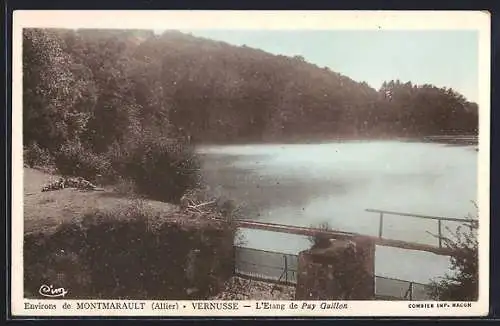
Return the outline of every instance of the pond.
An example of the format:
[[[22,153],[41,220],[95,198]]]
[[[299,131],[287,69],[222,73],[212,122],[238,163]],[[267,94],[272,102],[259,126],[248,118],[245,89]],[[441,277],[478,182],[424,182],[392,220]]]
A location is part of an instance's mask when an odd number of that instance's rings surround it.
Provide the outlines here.
[[[216,194],[243,204],[242,211],[247,219],[301,226],[316,226],[326,223],[333,229],[377,236],[379,227],[378,214],[366,212],[369,208],[416,214],[462,218],[475,213],[474,202],[477,196],[477,153],[474,146],[452,146],[443,144],[391,141],[344,141],[346,142],[311,144],[259,144],[212,146],[199,147],[198,151],[202,157],[204,178]],[[376,257],[376,274],[421,282],[427,282],[430,277],[440,276],[448,269],[449,259],[434,254],[378,247]],[[384,220],[383,237],[436,245],[437,239],[430,233],[437,234],[437,221],[397,216],[386,216]],[[292,235],[253,230],[245,230],[245,246],[252,248],[296,253],[310,245],[307,238]],[[458,224],[443,224],[454,229]]]

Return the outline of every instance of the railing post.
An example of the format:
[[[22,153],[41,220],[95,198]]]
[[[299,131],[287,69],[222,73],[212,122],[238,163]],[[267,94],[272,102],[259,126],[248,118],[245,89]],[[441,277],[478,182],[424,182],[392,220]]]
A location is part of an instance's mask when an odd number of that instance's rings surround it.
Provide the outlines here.
[[[413,299],[413,282],[410,282],[410,287],[409,300],[412,301]]]
[[[287,257],[288,256],[284,255],[284,260],[285,266],[284,270],[285,276],[285,281],[288,285],[288,270]]]
[[[383,214],[384,213],[380,212],[379,228],[379,238],[382,238],[383,224]]]
[[[237,265],[236,267],[237,261],[237,256],[236,252],[238,247],[233,244],[233,253],[232,251],[233,256],[232,259],[233,257],[233,265],[232,263],[233,271],[233,275],[236,275],[237,271]]]
[[[442,221],[440,218],[438,221],[438,234],[439,248],[442,248]]]

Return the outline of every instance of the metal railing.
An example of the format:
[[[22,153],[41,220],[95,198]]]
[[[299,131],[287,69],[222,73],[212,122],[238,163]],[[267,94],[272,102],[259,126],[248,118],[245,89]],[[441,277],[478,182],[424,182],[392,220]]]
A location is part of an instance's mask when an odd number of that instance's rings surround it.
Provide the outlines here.
[[[297,280],[298,259],[298,255],[288,254],[278,252],[255,249],[243,247],[235,247],[235,273],[242,276],[248,276],[253,278],[291,285],[296,284]]]
[[[326,236],[332,239],[342,240],[352,240],[356,238],[371,241],[376,245],[381,246],[398,248],[410,250],[424,251],[431,252],[436,254],[449,256],[452,251],[450,248],[439,248],[438,246],[414,242],[386,238],[336,230],[327,230],[316,228],[301,227],[292,225],[288,225],[265,222],[242,220],[234,220],[238,228],[262,230],[276,232],[299,235],[312,237],[321,236]]]
[[[477,221],[460,218],[443,217],[437,216],[433,216],[414,214],[382,210],[374,209],[366,209],[365,211],[373,213],[379,213],[379,229],[378,234],[379,238],[383,238],[383,233],[384,215],[389,215],[409,217],[424,219],[433,220],[437,220],[437,230],[438,244],[439,248],[443,248],[443,232],[442,227],[443,221],[453,222],[460,223],[466,223],[473,222],[477,223]]]
[[[295,286],[297,283],[298,259],[298,255],[236,246],[235,249],[235,274],[239,276],[265,281]],[[378,300],[430,300],[428,288],[425,284],[381,276],[375,276],[375,295]]]

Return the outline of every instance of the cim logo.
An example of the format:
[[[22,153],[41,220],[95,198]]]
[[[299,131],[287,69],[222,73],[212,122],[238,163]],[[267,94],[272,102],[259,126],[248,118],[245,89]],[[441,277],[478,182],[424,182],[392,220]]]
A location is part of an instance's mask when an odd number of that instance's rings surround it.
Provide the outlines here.
[[[61,287],[59,288],[55,288],[51,285],[42,285],[39,290],[39,294],[45,297],[55,298],[60,297],[64,297],[67,293],[68,295],[68,291]]]

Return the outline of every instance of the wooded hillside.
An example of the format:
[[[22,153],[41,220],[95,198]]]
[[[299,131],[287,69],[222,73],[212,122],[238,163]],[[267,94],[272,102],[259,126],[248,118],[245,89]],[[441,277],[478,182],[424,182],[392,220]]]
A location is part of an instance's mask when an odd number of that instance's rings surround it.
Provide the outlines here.
[[[190,135],[193,141],[215,142],[284,141],[300,138],[406,136],[476,133],[478,108],[452,89],[443,89],[428,85],[414,85],[410,82],[388,81],[377,90],[323,67],[319,67],[307,62],[301,57],[278,56],[244,46],[239,47],[172,31],[157,36],[151,31],[83,30],[52,30],[28,29],[24,31],[23,58],[24,88],[24,144],[35,142],[53,151],[69,139],[78,138],[95,152],[106,151],[113,142],[122,142],[126,138],[149,133]]]

